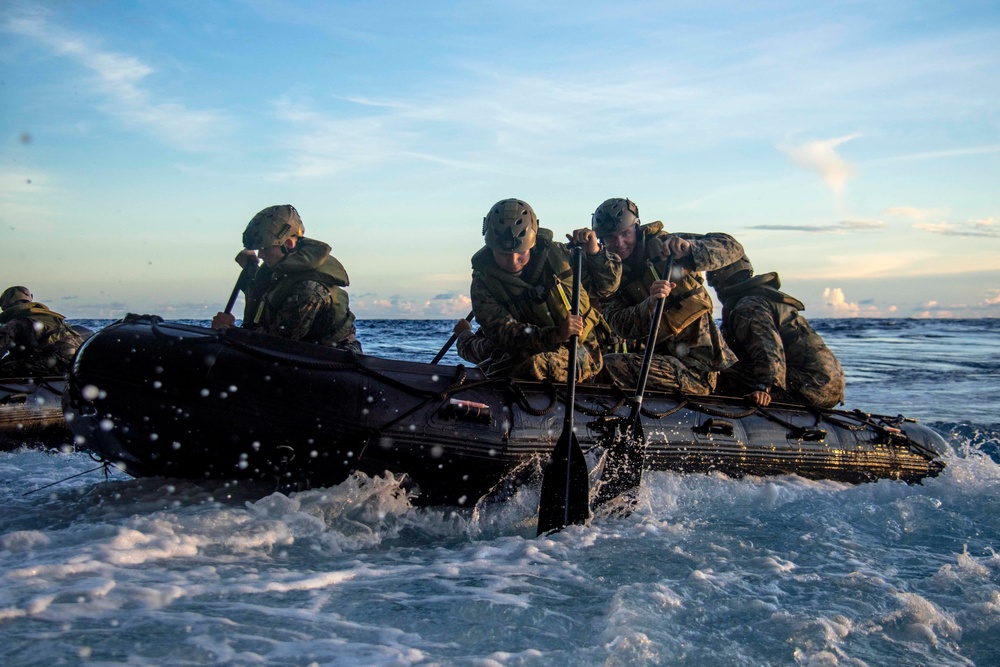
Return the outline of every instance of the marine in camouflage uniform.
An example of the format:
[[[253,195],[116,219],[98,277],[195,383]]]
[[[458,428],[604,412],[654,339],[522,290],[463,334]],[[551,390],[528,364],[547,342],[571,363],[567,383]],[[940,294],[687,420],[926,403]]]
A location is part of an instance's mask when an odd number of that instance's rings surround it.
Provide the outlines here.
[[[245,251],[236,257],[249,273],[245,288],[246,302],[242,327],[253,331],[362,353],[362,348],[356,337],[355,316],[350,310],[348,293],[342,288],[350,285],[346,269],[331,253],[331,247],[324,242],[304,237],[304,230],[298,212],[290,204],[265,208],[253,218],[244,233]],[[232,326],[233,318],[221,312],[213,321],[213,328]],[[257,268],[255,250],[259,251],[265,265]]]
[[[73,358],[84,339],[66,323],[64,316],[51,310],[43,304],[34,301],[31,292],[24,286],[15,286],[7,289],[0,296],[0,358],[0,377],[10,377],[56,375],[68,372]]]
[[[455,325],[456,341],[456,351],[461,358],[474,364],[487,367],[491,360],[495,347],[491,341],[484,334],[481,329],[473,332],[468,320],[462,319]]]
[[[602,301],[603,315],[617,334],[636,343],[646,341],[651,327],[654,302],[650,293],[655,284],[666,279],[667,258],[672,252],[675,256],[674,270],[668,281],[674,283],[663,310],[647,382],[649,389],[704,395],[711,393],[716,384],[718,373],[735,362],[736,358],[723,339],[712,317],[713,304],[704,287],[701,272],[725,266],[743,254],[742,246],[730,236],[722,233],[698,234],[665,232],[660,221],[644,225],[640,223],[637,206],[628,199],[614,198],[603,202],[593,214],[592,225],[608,250],[623,256],[621,287],[609,298]],[[644,356],[635,352],[605,355],[605,371],[616,383],[635,388]]]
[[[722,374],[719,391],[740,396],[763,392],[782,402],[802,403],[827,408],[843,403],[845,386],[844,374],[839,362],[820,336],[799,313],[805,307],[800,301],[780,291],[780,280],[776,272],[755,276],[749,260],[745,256],[733,264],[708,274],[707,278],[723,304],[723,334],[739,358],[739,362]]]
[[[574,319],[566,305],[572,294],[573,274],[570,262],[571,251],[566,244],[555,242],[551,231],[538,227],[538,220],[530,206],[523,201],[508,199],[497,203],[484,219],[483,231],[486,246],[472,257],[473,273],[470,296],[482,332],[495,348],[494,359],[486,373],[492,376],[503,375],[538,380],[566,382],[569,354],[566,342],[575,328],[578,339],[578,380],[584,381],[597,375],[602,367],[602,337],[611,333],[598,310],[591,305],[591,295],[609,296],[618,286],[621,268],[618,258],[599,248],[592,230],[577,230],[573,236],[586,247],[580,295],[580,315]]]

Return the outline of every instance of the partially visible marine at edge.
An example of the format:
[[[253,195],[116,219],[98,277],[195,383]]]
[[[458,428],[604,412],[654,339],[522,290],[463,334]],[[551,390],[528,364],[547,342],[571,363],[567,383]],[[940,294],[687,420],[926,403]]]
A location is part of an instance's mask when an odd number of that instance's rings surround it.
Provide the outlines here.
[[[21,377],[65,374],[69,370],[74,354],[83,342],[82,337],[67,324],[64,316],[49,309],[46,305],[34,301],[32,293],[25,286],[11,286],[0,295],[0,373],[0,377]]]

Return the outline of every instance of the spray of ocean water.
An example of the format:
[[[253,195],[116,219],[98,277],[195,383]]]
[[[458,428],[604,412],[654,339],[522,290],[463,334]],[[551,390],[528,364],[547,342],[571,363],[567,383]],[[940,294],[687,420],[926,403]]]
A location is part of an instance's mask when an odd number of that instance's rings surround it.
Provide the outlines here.
[[[0,662],[5,665],[685,665],[1000,665],[1000,363],[1000,320],[940,321],[888,320],[822,320],[814,323],[846,366],[849,407],[919,418],[944,434],[952,446],[943,475],[914,486],[889,481],[855,486],[788,476],[771,479],[649,473],[644,476],[638,511],[626,518],[603,517],[545,538],[534,537],[538,488],[524,487],[508,501],[468,508],[414,507],[397,478],[355,477],[336,487],[286,495],[250,486],[103,475],[86,454],[24,449],[0,454],[0,484],[5,508],[0,519]],[[428,361],[450,333],[451,322],[369,322],[358,326],[368,354]],[[46,489],[32,491],[79,473],[86,473]]]

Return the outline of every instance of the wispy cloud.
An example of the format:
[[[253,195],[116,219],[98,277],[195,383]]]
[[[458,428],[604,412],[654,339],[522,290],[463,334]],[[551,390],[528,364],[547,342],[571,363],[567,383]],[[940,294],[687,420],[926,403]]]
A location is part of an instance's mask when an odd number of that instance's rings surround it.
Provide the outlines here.
[[[992,144],[983,146],[922,152],[885,158],[882,160],[873,160],[873,162],[880,161],[911,161],[948,158],[953,157],[961,157],[973,155],[984,155],[1000,153],[1000,144]]]
[[[1000,238],[1000,228],[994,218],[984,218],[986,219],[971,220],[964,223],[939,222],[933,223],[915,223],[912,228],[931,233],[948,236]]]
[[[0,29],[34,39],[57,55],[65,57],[92,72],[94,88],[101,93],[97,107],[103,112],[120,118],[133,125],[147,128],[176,148],[188,151],[200,151],[225,126],[224,117],[218,111],[190,109],[179,103],[156,101],[153,94],[142,85],[155,71],[151,66],[130,55],[99,49],[93,37],[64,30],[48,21],[43,12],[36,12],[13,17],[0,25]]]
[[[844,189],[848,180],[854,176],[856,170],[834,150],[840,145],[861,136],[859,132],[848,135],[832,139],[808,142],[799,146],[790,147],[783,149],[792,161],[798,165],[817,173],[821,176],[834,193],[840,194]]]
[[[747,226],[748,229],[771,231],[795,231],[809,233],[835,233],[855,231],[866,231],[885,228],[885,223],[881,221],[853,220],[847,220],[827,225],[786,225],[768,224]]]

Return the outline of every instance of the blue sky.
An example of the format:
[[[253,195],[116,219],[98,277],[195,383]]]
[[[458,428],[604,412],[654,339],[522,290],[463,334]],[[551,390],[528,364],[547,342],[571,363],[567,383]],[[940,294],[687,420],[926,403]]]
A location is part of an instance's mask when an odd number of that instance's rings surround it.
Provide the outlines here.
[[[591,212],[607,197],[628,196],[638,203],[643,222],[662,220],[671,231],[730,233],[741,241],[759,272],[778,271],[787,291],[807,303],[806,316],[971,317],[1000,316],[1000,6],[995,2],[615,2],[176,2],[4,1],[0,9],[0,282],[28,285],[38,298],[71,318],[118,317],[127,312],[157,313],[167,318],[209,317],[224,305],[238,273],[234,257],[246,222],[265,205],[292,202],[302,214],[308,236],[329,242],[351,275],[351,306],[359,317],[458,317],[468,312],[469,258],[482,245],[481,221],[491,204],[506,197],[522,197],[557,235],[589,225]]]

